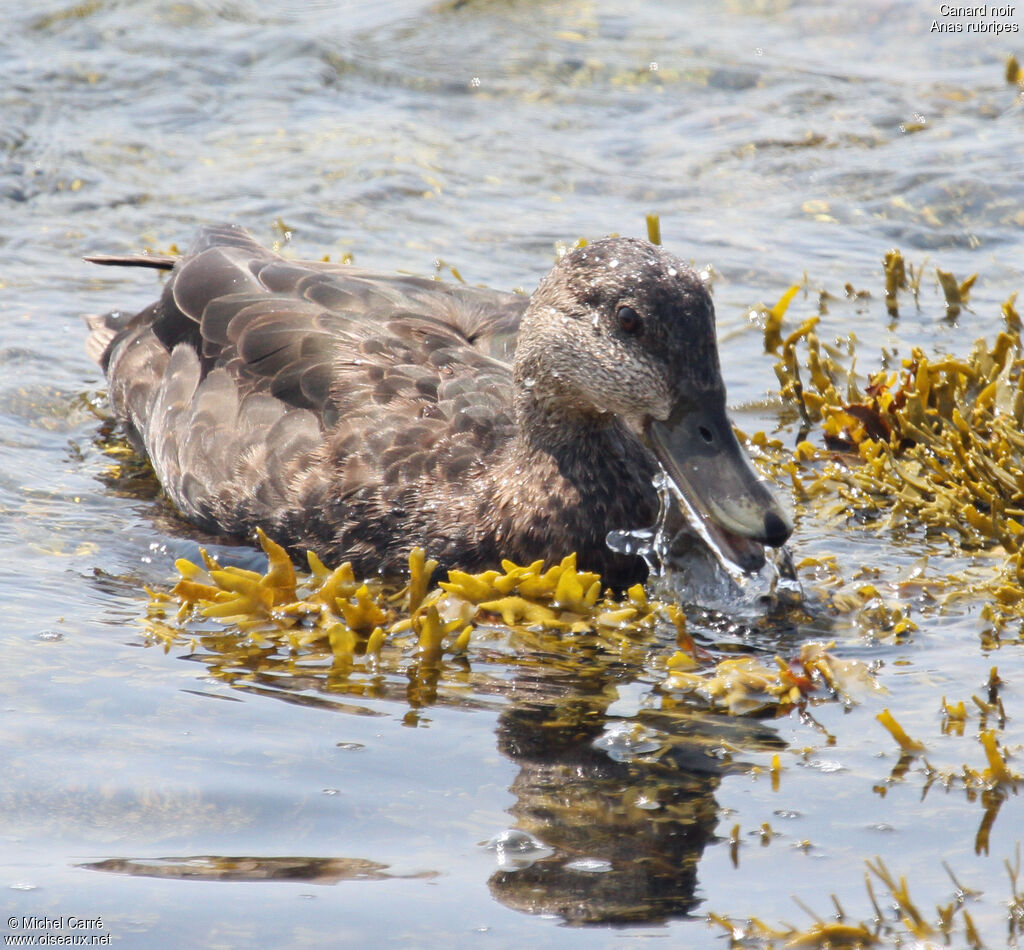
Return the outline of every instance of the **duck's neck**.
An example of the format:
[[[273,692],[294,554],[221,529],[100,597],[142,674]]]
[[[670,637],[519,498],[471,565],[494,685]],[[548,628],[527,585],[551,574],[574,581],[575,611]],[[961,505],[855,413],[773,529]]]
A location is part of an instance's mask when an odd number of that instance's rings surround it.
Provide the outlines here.
[[[517,388],[514,408],[518,434],[516,452],[527,455],[541,453],[559,457],[568,451],[584,460],[584,456],[600,456],[613,429],[619,429],[614,414],[574,406],[563,401],[558,393],[545,392],[540,383]],[[594,457],[584,461],[595,461]]]
[[[527,563],[539,558],[549,560],[577,551],[580,566],[603,573],[610,584],[635,580],[636,564],[626,562],[608,549],[605,540],[608,531],[642,526],[653,521],[656,511],[656,499],[651,483],[655,464],[652,457],[626,427],[610,413],[586,412],[550,396],[540,384],[519,387],[515,404],[518,433],[508,444],[504,455],[492,469],[488,488],[493,531],[502,548],[501,555]]]

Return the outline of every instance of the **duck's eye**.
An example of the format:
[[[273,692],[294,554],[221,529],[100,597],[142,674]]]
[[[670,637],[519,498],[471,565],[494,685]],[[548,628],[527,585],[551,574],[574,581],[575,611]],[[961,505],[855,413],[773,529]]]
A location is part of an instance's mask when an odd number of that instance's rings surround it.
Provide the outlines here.
[[[637,336],[642,332],[643,324],[641,317],[632,307],[624,305],[618,308],[617,315],[619,326],[622,331],[630,335]]]

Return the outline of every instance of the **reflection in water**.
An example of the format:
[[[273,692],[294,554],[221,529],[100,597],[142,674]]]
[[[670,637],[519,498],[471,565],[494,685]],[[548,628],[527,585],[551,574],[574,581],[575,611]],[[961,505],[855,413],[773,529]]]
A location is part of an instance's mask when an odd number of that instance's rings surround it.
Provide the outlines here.
[[[364,859],[354,858],[189,856],[159,858],[146,860],[112,859],[78,865],[85,869],[137,876],[189,880],[240,882],[275,881],[298,881],[326,885],[347,881],[383,880],[393,878],[428,878],[437,876],[435,872],[423,872],[412,874],[387,874],[388,865]]]
[[[800,606],[777,599],[768,613],[755,595],[745,604],[745,624],[732,613],[687,609],[686,634],[672,624],[636,630],[625,636],[478,623],[467,652],[454,655],[423,654],[413,641],[386,649],[377,657],[332,652],[328,643],[309,644],[296,653],[287,640],[195,619],[188,622],[186,659],[204,665],[204,679],[248,693],[359,716],[400,715],[405,725],[416,726],[427,709],[438,706],[495,713],[498,750],[519,768],[512,786],[514,827],[491,841],[498,865],[488,882],[493,896],[506,906],[532,914],[554,915],[571,924],[661,920],[690,914],[697,905],[697,867],[707,843],[714,841],[719,809],[714,795],[724,775],[743,766],[735,757],[785,747],[773,727],[753,719],[712,713],[696,695],[673,690],[665,675],[665,661],[679,646],[678,636],[692,636],[710,656],[783,652],[799,623],[804,641],[809,618]],[[387,875],[385,866],[358,859],[188,858],[141,861],[105,860],[89,867],[122,873],[232,880],[297,878],[327,882]]]
[[[734,757],[784,747],[774,728],[755,719],[713,714],[696,699],[670,690],[658,665],[673,651],[675,631],[652,632],[647,638],[616,649],[596,635],[567,635],[506,627],[480,628],[467,655],[427,659],[412,650],[384,654],[373,662],[358,656],[337,657],[325,652],[297,657],[279,643],[257,642],[235,630],[193,631],[193,649],[185,658],[204,664],[208,677],[247,692],[359,715],[388,715],[387,708],[404,708],[403,722],[414,726],[429,706],[495,711],[498,748],[520,770],[510,789],[517,799],[511,811],[516,829],[491,842],[500,864],[488,883],[497,901],[523,912],[557,916],[572,924],[659,920],[691,913],[697,905],[697,865],[718,824],[715,792],[723,776],[742,766]],[[771,630],[737,632],[734,623],[722,631],[718,649],[737,650],[741,639],[771,641],[793,633],[781,617],[760,619]],[[103,869],[142,873],[166,873],[163,862],[102,863]],[[193,874],[194,860],[176,862],[177,873]],[[263,861],[253,873],[277,873]],[[341,873],[333,864],[318,879]]]
[[[713,792],[732,765],[728,749],[777,749],[784,745],[772,729],[746,721],[703,716],[674,709],[664,696],[662,710],[644,710],[635,717],[633,730],[612,730],[612,742],[601,741],[608,733],[608,689],[594,690],[553,690],[550,699],[516,704],[501,715],[498,728],[499,749],[521,768],[511,788],[518,800],[511,810],[520,828],[555,851],[523,868],[503,866],[490,880],[491,892],[505,905],[530,913],[555,915],[572,924],[658,920],[690,913],[696,905],[697,866],[706,844],[713,839],[718,812]],[[637,727],[643,730],[634,755],[617,737],[636,735]],[[531,692],[544,692],[533,678]]]

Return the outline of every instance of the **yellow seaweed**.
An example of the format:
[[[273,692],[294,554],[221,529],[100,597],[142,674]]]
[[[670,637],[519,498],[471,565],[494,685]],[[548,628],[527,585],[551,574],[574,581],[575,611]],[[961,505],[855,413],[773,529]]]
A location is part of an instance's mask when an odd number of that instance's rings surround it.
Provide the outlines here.
[[[986,730],[979,734],[979,740],[983,747],[988,764],[985,774],[985,778],[994,783],[1014,786],[1022,780],[1022,776],[1015,774],[1009,769],[1005,753],[1000,751],[995,736],[995,730]]]
[[[915,347],[897,370],[874,373],[863,391],[857,386],[852,345],[845,366],[838,349],[819,342],[813,316],[789,334],[780,320],[766,320],[765,349],[775,353],[780,396],[798,409],[803,423],[792,453],[765,438],[759,462],[776,481],[792,483],[797,503],[813,507],[815,517],[850,519],[861,512],[872,516],[871,524],[900,529],[916,525],[938,537],[946,537],[957,551],[984,549],[1006,552],[1007,559],[980,588],[991,600],[983,609],[995,636],[1013,620],[1024,620],[1024,565],[1020,556],[1024,536],[1024,356],[1019,333],[1020,321],[1011,296],[1003,306],[1005,328],[991,341],[977,340],[967,356],[927,354]],[[966,302],[974,277],[961,282],[947,278],[949,300]],[[900,289],[899,257],[893,251],[886,257],[894,288]],[[894,617],[891,628],[914,629],[908,617],[905,624]],[[944,597],[959,596],[952,584]]]
[[[925,750],[926,746],[922,743],[909,737],[902,727],[894,718],[887,708],[880,713],[876,715],[876,719],[883,725],[896,741],[904,753],[917,753]]]

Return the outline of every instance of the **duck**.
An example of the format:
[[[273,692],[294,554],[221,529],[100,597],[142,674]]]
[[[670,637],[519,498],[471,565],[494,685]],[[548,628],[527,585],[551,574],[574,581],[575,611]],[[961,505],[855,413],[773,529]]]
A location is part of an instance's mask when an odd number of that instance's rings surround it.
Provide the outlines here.
[[[576,554],[578,565],[620,588],[645,579],[648,569],[641,556],[608,547],[607,534],[651,525],[660,512],[654,477],[662,470],[682,500],[680,522],[699,522],[723,555],[743,571],[757,570],[794,529],[788,511],[753,467],[728,418],[711,294],[695,270],[660,246],[627,236],[598,240],[566,253],[528,296],[413,276],[379,274],[347,264],[290,260],[267,248],[238,225],[204,226],[184,255],[99,255],[84,259],[97,264],[150,267],[169,272],[158,300],[138,312],[90,316],[87,349],[106,375],[111,406],[180,515],[212,536],[252,539],[258,527],[297,557],[312,550],[326,563],[350,562],[361,573],[399,574],[414,548],[423,548],[444,569],[484,570],[506,559],[525,564]]]

